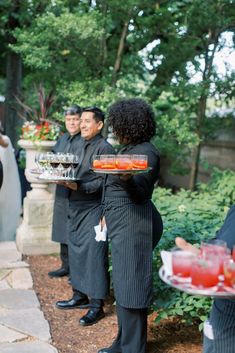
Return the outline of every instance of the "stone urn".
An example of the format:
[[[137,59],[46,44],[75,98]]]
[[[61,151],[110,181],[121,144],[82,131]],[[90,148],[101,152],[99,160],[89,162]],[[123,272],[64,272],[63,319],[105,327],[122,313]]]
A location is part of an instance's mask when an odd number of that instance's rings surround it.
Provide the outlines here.
[[[30,255],[35,254],[46,254],[58,252],[58,244],[51,241],[51,237],[53,213],[54,197],[53,186],[51,189],[47,182],[39,180],[37,174],[33,174],[31,171],[37,168],[35,161],[35,155],[40,152],[45,152],[50,151],[57,141],[36,141],[34,142],[22,139],[18,141],[19,146],[26,150],[26,165],[25,174],[26,178],[30,183],[32,190],[28,191],[23,203],[23,218],[22,222],[18,228],[16,234],[16,243],[19,250],[22,254]]]
[[[35,162],[35,155],[40,152],[48,152],[52,149],[56,142],[57,141],[35,141],[35,142],[28,140],[24,140],[22,139],[18,141],[18,145],[23,148],[26,152],[26,163],[25,174],[26,178],[31,185],[32,190],[27,193],[27,197],[31,198],[41,198],[48,197],[52,198],[53,194],[48,192],[48,183],[44,181],[39,180],[37,175],[30,172],[30,171],[34,170],[38,167]]]

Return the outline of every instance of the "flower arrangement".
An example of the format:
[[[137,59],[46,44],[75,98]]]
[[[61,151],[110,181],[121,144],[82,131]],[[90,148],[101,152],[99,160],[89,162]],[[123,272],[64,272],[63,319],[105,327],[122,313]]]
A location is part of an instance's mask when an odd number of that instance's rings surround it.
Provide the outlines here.
[[[26,140],[37,141],[41,141],[48,140],[52,141],[57,140],[57,139],[60,135],[60,127],[57,125],[50,123],[47,121],[42,122],[41,124],[37,124],[33,121],[26,121],[23,125],[21,129],[21,138]]]
[[[57,139],[60,135],[60,126],[55,122],[48,119],[49,111],[51,107],[54,102],[55,98],[51,90],[48,95],[45,94],[45,90],[41,84],[37,90],[37,92],[39,103],[39,109],[35,109],[28,105],[23,102],[19,97],[15,97],[17,102],[21,109],[18,113],[21,118],[25,121],[21,129],[21,138],[26,140],[35,141],[42,141],[46,140],[53,141]]]

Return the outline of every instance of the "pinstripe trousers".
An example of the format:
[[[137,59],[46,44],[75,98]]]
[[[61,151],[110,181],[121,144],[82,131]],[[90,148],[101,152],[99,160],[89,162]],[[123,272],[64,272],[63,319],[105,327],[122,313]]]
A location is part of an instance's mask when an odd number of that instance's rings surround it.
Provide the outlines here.
[[[105,197],[105,215],[108,234],[111,241],[112,257],[112,271],[115,296],[117,303],[117,312],[119,331],[117,339],[113,342],[112,349],[113,352],[132,353],[145,353],[147,341],[147,308],[151,301],[152,297],[152,248],[156,245],[160,238],[162,230],[162,224],[160,216],[151,201],[149,200],[142,204],[135,204],[128,198],[119,198]]]
[[[209,335],[204,325],[204,332],[203,353],[235,353],[235,301],[223,299],[216,299],[213,304],[210,316],[209,323],[211,325]]]

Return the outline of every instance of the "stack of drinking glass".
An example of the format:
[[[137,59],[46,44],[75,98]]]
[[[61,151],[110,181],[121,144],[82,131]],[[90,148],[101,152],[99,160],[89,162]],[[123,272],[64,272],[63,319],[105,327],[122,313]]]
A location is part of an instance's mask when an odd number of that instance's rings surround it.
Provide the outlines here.
[[[56,153],[48,152],[46,153],[40,153],[35,156],[35,162],[37,165],[38,169],[41,174],[39,175],[39,179],[58,180],[75,180],[76,169],[79,163],[79,156],[75,155],[71,153]]]

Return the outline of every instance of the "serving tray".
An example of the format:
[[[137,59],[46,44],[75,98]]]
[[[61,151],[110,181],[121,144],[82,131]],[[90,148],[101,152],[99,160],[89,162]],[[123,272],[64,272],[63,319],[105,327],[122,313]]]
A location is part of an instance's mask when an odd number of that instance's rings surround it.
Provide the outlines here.
[[[43,181],[52,182],[56,182],[61,181],[70,182],[78,180],[77,178],[67,177],[59,177],[51,176],[49,175],[48,177],[42,174],[38,176],[38,179]]]
[[[182,279],[177,279],[177,276],[173,276],[167,275],[163,265],[159,271],[159,275],[162,281],[174,288],[192,295],[218,298],[231,299],[235,299],[235,288],[228,287],[223,285],[223,283],[221,283],[214,287],[208,288],[200,288],[192,285],[190,281],[182,281]]]
[[[108,174],[135,174],[148,173],[152,168],[153,167],[149,167],[145,169],[131,169],[127,170],[121,169],[100,169],[92,168],[92,169],[95,173]]]

